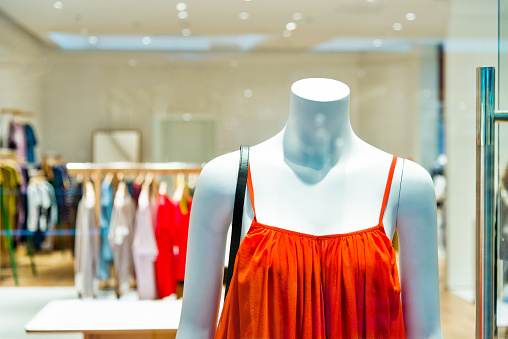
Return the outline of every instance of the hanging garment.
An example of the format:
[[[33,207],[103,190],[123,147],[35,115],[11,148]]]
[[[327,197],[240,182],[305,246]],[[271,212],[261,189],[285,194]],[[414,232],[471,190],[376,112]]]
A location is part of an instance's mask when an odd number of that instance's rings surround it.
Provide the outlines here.
[[[9,140],[10,124],[14,117],[12,114],[0,114],[0,131],[1,143],[1,147],[5,148],[9,148]]]
[[[113,252],[114,266],[116,270],[120,295],[124,294],[129,290],[131,282],[133,279],[134,271],[132,253],[133,234],[134,230],[135,212],[135,205],[129,193],[125,190],[118,189],[114,199],[108,238]]]
[[[175,254],[176,266],[176,277],[178,281],[184,281],[185,273],[185,266],[187,250],[188,233],[189,227],[190,211],[192,203],[191,199],[187,200],[187,198],[185,202],[186,206],[185,208],[186,212],[183,212],[181,208],[181,204],[177,204],[176,209],[176,215],[175,219],[176,227],[176,234],[175,238],[178,245],[178,250]]]
[[[296,232],[259,223],[256,218],[254,194],[250,169],[248,177],[248,187],[255,216],[247,234],[242,241],[236,257],[231,285],[225,301],[215,338],[265,338],[280,339],[313,338],[317,339],[332,338],[405,338],[398,274],[395,254],[391,242],[385,233],[382,220],[388,197],[397,157],[393,156],[381,208],[378,225],[358,231],[342,234],[319,236]]]
[[[41,223],[39,224],[46,223],[46,229],[47,231],[44,240],[41,245],[41,249],[47,251],[51,251],[54,247],[55,227],[58,221],[58,207],[54,190],[53,186],[49,182],[45,182],[38,185],[41,193],[41,203],[40,210],[41,212],[39,222]]]
[[[27,222],[27,213],[28,209],[27,196],[27,188],[29,179],[28,175],[28,171],[25,165],[20,165],[19,168],[20,177],[19,194],[19,198],[17,201],[17,233],[15,239],[17,243],[21,242],[26,240]]]
[[[135,222],[134,237],[132,249],[134,262],[139,299],[157,299],[157,291],[155,277],[155,261],[158,255],[158,250],[154,230],[150,199],[147,191],[141,191],[138,201],[138,205]]]
[[[100,225],[100,250],[99,259],[98,276],[99,280],[107,280],[110,276],[110,267],[113,263],[113,252],[108,238],[109,234],[111,218],[113,207],[113,190],[111,182],[103,181],[101,185],[101,211],[99,223]]]
[[[27,187],[27,229],[33,241],[33,244],[36,250],[53,250],[53,234],[58,217],[58,209],[54,190],[51,184],[45,181],[39,182],[30,182]]]
[[[76,222],[75,245],[75,258],[74,262],[75,278],[75,285],[77,290],[81,297],[86,298],[94,298],[98,290],[97,267],[97,255],[98,251],[96,231],[96,227],[95,202],[82,198],[78,205]]]
[[[137,183],[138,182],[133,182],[132,185],[132,190],[131,188],[133,200],[136,205],[137,206],[142,187],[141,184]]]
[[[77,182],[76,177],[69,177],[69,188],[64,193],[64,202],[63,221],[64,223],[75,224],[78,205],[80,200],[83,195],[83,183]]]
[[[21,180],[19,170],[13,166],[8,164],[3,164],[0,168],[0,183],[2,186],[2,195],[3,203],[6,215],[0,218],[1,229],[5,231],[5,230],[9,229],[11,232],[16,229],[17,221],[16,214],[18,205],[19,187]],[[7,243],[7,237],[0,237],[0,241],[3,241],[3,248],[8,248]]]
[[[26,137],[27,153],[27,162],[29,163],[33,163],[35,162],[35,158],[34,149],[37,144],[37,140],[33,129],[31,125],[27,124],[24,126],[25,130]]]
[[[176,263],[174,259],[175,231],[174,233],[175,206],[166,195],[159,194],[157,198],[158,209],[157,216],[157,223],[155,231],[156,240],[159,253],[155,264],[157,288],[159,297],[162,298],[166,297],[176,292],[177,283],[176,274]]]
[[[70,184],[69,177],[65,166],[52,166],[51,169],[53,173],[53,177],[50,181],[54,188],[57,201],[58,211],[59,209],[58,219],[59,224],[63,221],[65,213],[64,200],[65,191],[69,188]]]
[[[27,156],[27,143],[24,125],[16,122],[11,122],[10,125],[8,139],[8,147],[17,151],[18,159],[21,161],[25,161]]]

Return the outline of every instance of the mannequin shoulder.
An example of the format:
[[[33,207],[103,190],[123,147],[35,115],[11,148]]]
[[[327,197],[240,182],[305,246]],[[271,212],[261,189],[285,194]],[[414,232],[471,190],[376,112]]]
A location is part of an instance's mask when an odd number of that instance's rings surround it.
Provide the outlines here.
[[[409,213],[414,213],[418,210],[436,209],[436,201],[434,185],[430,174],[420,165],[405,158],[402,173],[401,185],[400,190],[399,211],[405,211]]]
[[[196,194],[201,195],[205,195],[209,198],[214,197],[229,197],[234,195],[236,186],[239,160],[239,151],[228,153],[220,156],[207,163],[200,174],[196,187]]]

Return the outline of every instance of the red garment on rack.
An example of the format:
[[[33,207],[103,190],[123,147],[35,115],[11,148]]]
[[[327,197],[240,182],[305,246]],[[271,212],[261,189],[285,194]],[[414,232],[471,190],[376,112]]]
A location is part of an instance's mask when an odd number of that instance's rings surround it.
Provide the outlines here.
[[[177,207],[171,202],[167,196],[159,194],[157,198],[157,203],[158,207],[157,214],[157,219],[155,231],[155,236],[159,253],[155,263],[156,283],[159,297],[162,298],[166,297],[176,292],[177,283],[176,274],[176,262],[174,259],[174,255],[173,248],[175,244],[175,226],[174,228],[175,215]]]

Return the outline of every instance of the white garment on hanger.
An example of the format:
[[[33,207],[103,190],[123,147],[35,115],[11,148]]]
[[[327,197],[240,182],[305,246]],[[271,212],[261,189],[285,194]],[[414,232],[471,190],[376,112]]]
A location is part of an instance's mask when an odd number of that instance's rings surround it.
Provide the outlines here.
[[[130,284],[134,274],[132,251],[135,214],[135,207],[134,202],[129,193],[122,190],[118,190],[115,196],[110,224],[108,237],[113,251],[113,260],[115,269],[117,273],[118,282],[120,295],[124,294],[130,288]]]
[[[79,202],[76,220],[75,253],[74,270],[75,268],[75,285],[77,290],[83,298],[93,298],[97,294],[98,288],[97,268],[98,258],[98,251],[95,209],[94,204],[86,203],[88,198],[84,198]]]
[[[34,232],[39,228],[42,231],[53,230],[58,218],[58,210],[55,193],[53,188],[49,182],[40,182],[38,183],[29,183],[27,187],[27,203],[28,207],[27,212],[27,227],[29,231]],[[47,213],[41,213],[41,208],[45,211],[50,210],[49,220]]]
[[[132,248],[137,284],[137,290],[140,299],[157,299],[157,293],[155,275],[155,262],[158,252],[153,223],[152,206],[147,190],[142,190],[138,200],[138,207],[135,220],[134,238]]]

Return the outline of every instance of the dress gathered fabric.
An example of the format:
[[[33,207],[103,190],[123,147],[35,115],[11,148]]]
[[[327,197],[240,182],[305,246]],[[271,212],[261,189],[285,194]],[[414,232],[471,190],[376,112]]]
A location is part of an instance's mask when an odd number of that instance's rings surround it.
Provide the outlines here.
[[[248,176],[248,187],[254,212],[254,219],[248,232],[241,243],[236,257],[232,279],[215,335],[217,339],[261,338],[265,339],[338,338],[405,338],[400,292],[401,292],[395,254],[390,239],[386,236],[382,220],[389,194],[397,157],[393,156],[383,199],[378,225],[359,231],[341,234],[318,236],[291,231],[257,222],[254,204],[254,194],[250,170]]]

